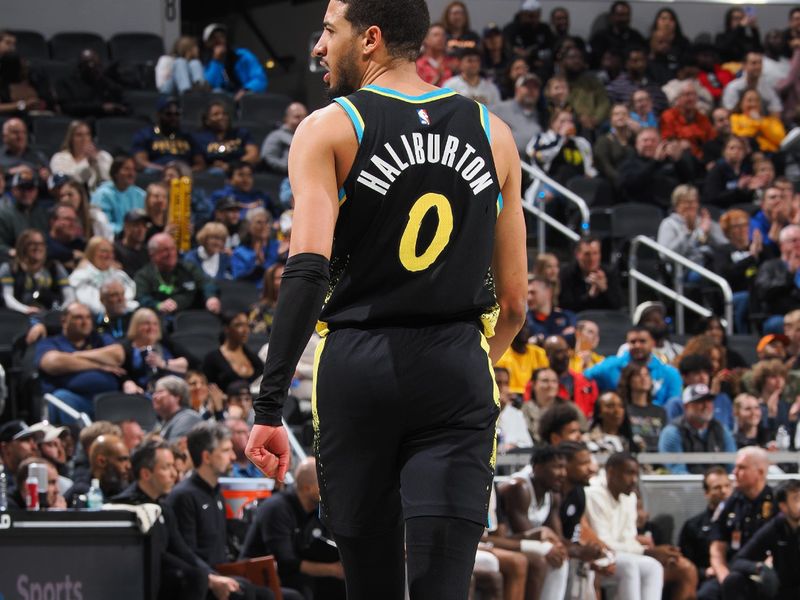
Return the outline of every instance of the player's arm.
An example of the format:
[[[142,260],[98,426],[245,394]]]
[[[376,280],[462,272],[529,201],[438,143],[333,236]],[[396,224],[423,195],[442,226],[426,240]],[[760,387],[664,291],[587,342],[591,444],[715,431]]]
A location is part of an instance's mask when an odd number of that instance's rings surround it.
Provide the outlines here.
[[[329,280],[329,261],[338,209],[337,176],[335,147],[340,140],[339,135],[352,134],[352,129],[341,110],[333,106],[313,114],[297,128],[289,154],[289,170],[295,205],[289,258],[282,277],[281,292],[275,314],[268,353],[259,394],[254,403],[255,423],[246,448],[247,457],[268,476],[275,476],[281,482],[289,466],[288,436],[281,426],[283,407],[291,380],[300,357],[312,333],[327,292]]]
[[[492,149],[503,198],[503,207],[497,219],[492,266],[496,296],[500,311],[493,338],[489,338],[490,356],[493,363],[500,359],[523,324],[526,312],[527,280],[527,258],[525,225],[521,200],[521,169],[517,149],[508,126],[498,118],[491,114]]]

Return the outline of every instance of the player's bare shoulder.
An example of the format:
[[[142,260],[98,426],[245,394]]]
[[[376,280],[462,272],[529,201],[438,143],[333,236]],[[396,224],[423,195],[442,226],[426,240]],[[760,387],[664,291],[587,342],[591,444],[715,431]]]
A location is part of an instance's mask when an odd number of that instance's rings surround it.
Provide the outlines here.
[[[337,178],[340,183],[344,181],[358,149],[358,141],[351,121],[338,104],[333,103],[312,113],[297,127],[290,151],[290,167],[292,163],[292,155],[306,157],[311,165],[316,163],[317,167],[321,166],[320,158],[325,155],[333,155],[335,161]]]
[[[519,161],[519,157],[511,130],[505,122],[490,111],[491,145],[497,173],[501,187],[503,187],[509,176],[520,171]]]

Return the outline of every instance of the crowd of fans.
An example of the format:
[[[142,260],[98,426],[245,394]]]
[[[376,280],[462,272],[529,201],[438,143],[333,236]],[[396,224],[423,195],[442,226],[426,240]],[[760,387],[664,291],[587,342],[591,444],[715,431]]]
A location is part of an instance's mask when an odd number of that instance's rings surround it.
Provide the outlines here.
[[[726,277],[734,293],[734,331],[756,336],[755,362],[733,349],[719,317],[692,322],[696,335],[678,343],[671,338],[669,308],[657,300],[641,304],[623,333],[583,311],[622,311],[626,280],[601,237],[584,236],[571,250],[556,246],[531,264],[527,321],[495,368],[501,406],[497,440],[500,453],[536,448],[531,465],[494,490],[488,530],[476,560],[475,582],[487,598],[590,597],[610,581],[621,598],[657,598],[664,585],[673,598],[738,598],[751,584],[745,567],[758,570],[771,541],[719,514],[733,469],[741,510],[753,510],[774,535],[795,536],[800,519],[800,487],[766,491],[767,451],[800,449],[800,152],[794,142],[800,117],[800,8],[791,9],[786,30],[760,34],[753,14],[733,6],[715,43],[688,41],[672,8],[660,9],[646,37],[631,27],[631,6],[613,2],[606,21],[586,40],[570,33],[569,10],[556,7],[545,23],[539,1],[525,0],[511,24],[472,31],[466,4],[453,1],[430,29],[416,65],[422,79],[485,103],[511,127],[519,153],[566,187],[589,183],[594,207],[640,202],[662,210],[657,242]],[[93,478],[109,502],[161,504],[169,530],[162,597],[270,597],[268,590],[216,573],[215,565],[239,556],[276,555],[282,584],[310,598],[343,598],[341,565],[318,534],[318,487],[313,459],[298,465],[294,486],[261,504],[245,537],[229,545],[222,512],[210,514],[197,506],[218,505],[220,477],[260,477],[243,455],[291,236],[291,189],[286,179],[277,198],[255,188],[253,174],[264,170],[285,177],[293,132],[308,113],[301,103],[288,105],[282,125],[260,142],[233,121],[232,105],[267,88],[267,75],[251,51],[230,45],[224,25],[210,24],[199,40],[183,36],[156,67],[154,87],[161,92],[156,122],[137,131],[124,155],[97,147],[92,131],[103,118],[128,114],[122,88],[90,48],[80,54],[73,76],[49,83],[15,52],[13,34],[0,31],[0,115],[4,116],[0,162],[0,280],[4,308],[29,320],[4,366],[15,370],[9,403],[34,426],[15,418],[0,426],[0,457],[11,482],[11,503],[24,509],[29,465],[44,461],[50,471],[47,502],[53,508],[82,507]],[[709,511],[684,525],[679,549],[651,534],[638,490],[638,453],[738,452],[736,467],[667,462],[641,465],[647,473],[703,474]],[[211,193],[191,191],[191,249],[179,253],[170,212],[170,182],[203,173],[222,174],[226,185]],[[310,420],[313,336],[297,370],[286,417],[303,442]],[[31,120],[49,111],[74,117],[59,151],[48,157],[29,141]],[[187,131],[181,117],[182,96],[211,89],[229,94],[207,105],[199,131]],[[106,393],[145,397],[148,411],[96,417],[96,396]],[[95,421],[84,428],[54,404],[42,421],[40,395],[48,394]],[[540,194],[548,211],[569,221],[570,209],[557,190],[544,186]],[[799,583],[775,562],[781,598],[796,597]],[[699,289],[701,301],[719,313],[719,300]],[[598,352],[604,337],[615,336],[613,352]],[[686,288],[700,285],[695,273],[686,273]]]

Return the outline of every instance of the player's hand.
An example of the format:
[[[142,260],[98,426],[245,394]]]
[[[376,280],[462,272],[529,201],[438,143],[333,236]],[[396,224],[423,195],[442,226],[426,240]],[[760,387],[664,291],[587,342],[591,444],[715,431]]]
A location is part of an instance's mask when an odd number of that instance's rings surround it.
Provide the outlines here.
[[[544,557],[548,564],[553,568],[560,568],[564,562],[569,558],[566,548],[560,542],[553,545],[553,548]]]
[[[599,544],[591,543],[592,542],[584,544],[574,545],[572,549],[572,555],[581,561],[586,562],[590,562],[600,558],[604,555],[603,550]]]
[[[254,425],[250,434],[245,451],[247,457],[266,477],[275,478],[279,483],[283,483],[285,476],[290,464],[290,450],[288,436],[284,428],[280,426]]]

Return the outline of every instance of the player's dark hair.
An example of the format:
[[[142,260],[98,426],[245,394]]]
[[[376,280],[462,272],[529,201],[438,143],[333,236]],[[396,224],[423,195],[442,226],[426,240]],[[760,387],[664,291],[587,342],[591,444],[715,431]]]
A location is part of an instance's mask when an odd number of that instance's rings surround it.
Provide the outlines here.
[[[469,56],[476,56],[481,57],[481,51],[476,47],[465,47],[458,52],[458,58],[462,59]]]
[[[543,465],[553,461],[559,458],[565,458],[564,454],[554,446],[546,445],[535,450],[532,455],[531,459],[531,463],[534,467],[538,465]]]
[[[711,467],[706,470],[703,476],[703,490],[707,492],[708,488],[707,480],[709,476],[714,475],[728,476],[726,469],[718,465],[716,465]]]
[[[131,455],[131,462],[133,477],[137,482],[140,478],[140,472],[142,468],[152,471],[155,468],[156,456],[157,451],[163,449],[170,450],[168,442],[156,440],[151,440],[146,442],[139,447],[135,449]]]
[[[579,452],[588,451],[588,447],[584,442],[568,441],[563,441],[557,446],[557,450],[565,457],[567,461],[571,461]]]
[[[785,482],[777,489],[775,497],[777,503],[787,502],[789,493],[800,492],[800,480],[789,480]]]
[[[338,0],[348,6],[345,17],[357,31],[363,31],[373,25],[379,27],[389,53],[394,57],[414,60],[418,57],[420,49],[429,29],[430,17],[427,2],[423,0],[394,0],[390,2],[385,0]]]
[[[579,417],[575,408],[570,403],[556,403],[543,412],[540,418],[539,427],[539,435],[541,440],[545,443],[551,443],[550,438],[552,434],[560,432],[567,424],[575,421],[579,421]]]
[[[636,333],[647,332],[652,338],[652,333],[650,329],[644,326],[638,325],[634,325],[629,328],[626,332],[626,336],[631,333]]]
[[[214,421],[205,421],[194,426],[187,435],[187,448],[195,469],[202,465],[202,457],[204,451],[213,452],[220,443],[225,440],[230,439],[231,435],[227,427]]]
[[[618,452],[611,455],[605,463],[606,470],[622,468],[629,461],[639,464],[635,456],[629,452]]]

